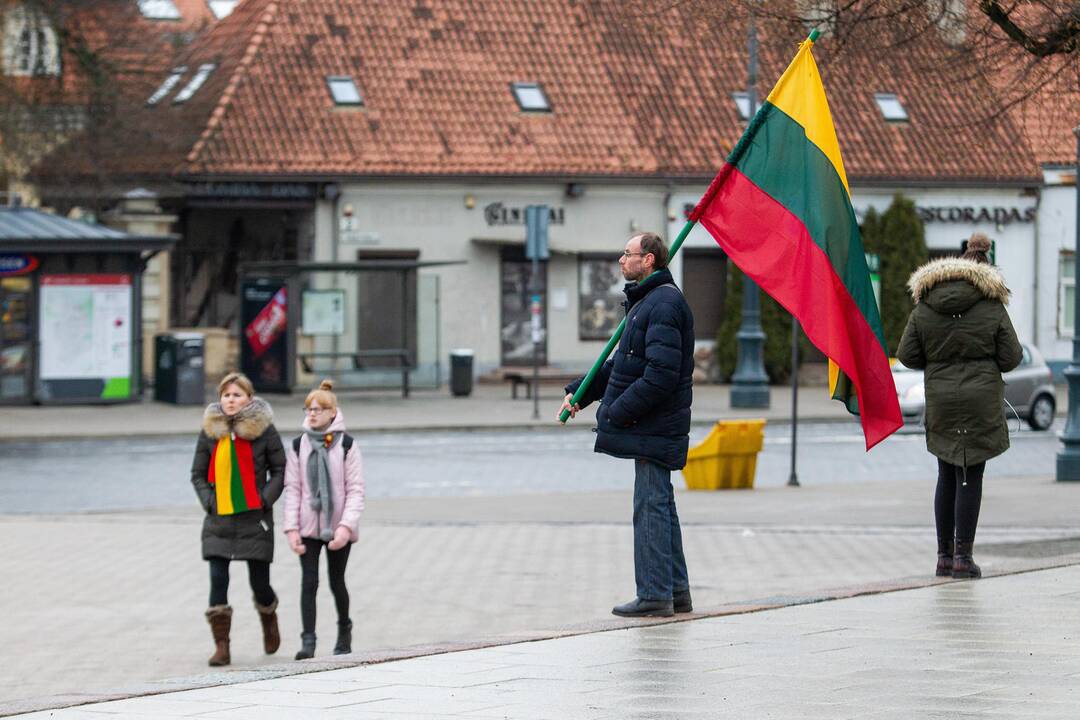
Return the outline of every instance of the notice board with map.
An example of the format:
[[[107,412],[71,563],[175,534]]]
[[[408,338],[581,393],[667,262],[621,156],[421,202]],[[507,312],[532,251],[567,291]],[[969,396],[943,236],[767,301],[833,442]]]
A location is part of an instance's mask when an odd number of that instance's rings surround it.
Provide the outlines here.
[[[117,400],[130,398],[133,390],[132,375],[133,329],[132,276],[127,274],[60,274],[43,276],[41,280],[39,323],[39,377],[42,400]]]

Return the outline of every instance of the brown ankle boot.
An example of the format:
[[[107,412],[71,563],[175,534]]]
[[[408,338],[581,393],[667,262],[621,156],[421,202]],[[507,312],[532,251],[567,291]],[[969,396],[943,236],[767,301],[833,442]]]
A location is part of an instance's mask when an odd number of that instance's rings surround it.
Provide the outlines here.
[[[208,608],[205,614],[211,629],[216,648],[208,662],[209,666],[220,666],[229,665],[231,661],[230,654],[230,636],[232,609],[229,605],[219,605]]]
[[[938,538],[938,553],[936,571],[936,577],[948,577],[952,575],[954,550],[953,539],[945,539]]]
[[[262,606],[255,600],[255,606],[258,611],[263,633],[264,650],[266,654],[272,654],[276,652],[280,645],[280,638],[276,613],[278,605],[278,600],[276,597],[273,602],[267,606]]]
[[[955,553],[953,558],[952,571],[952,577],[957,579],[974,578],[980,578],[982,574],[979,566],[974,562],[972,554],[973,548],[973,541],[964,541],[957,539],[955,545]]]

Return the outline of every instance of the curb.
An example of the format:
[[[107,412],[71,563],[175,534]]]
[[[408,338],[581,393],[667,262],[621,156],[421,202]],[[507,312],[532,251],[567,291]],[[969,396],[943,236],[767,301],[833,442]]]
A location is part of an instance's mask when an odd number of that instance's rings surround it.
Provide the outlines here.
[[[473,641],[418,645],[392,650],[378,650],[341,656],[336,659],[316,659],[291,662],[257,668],[209,672],[203,675],[166,679],[98,693],[68,694],[17,701],[0,709],[0,717],[206,688],[287,677],[437,655],[659,625],[665,625],[769,611],[861,597],[892,593],[971,581],[921,576],[882,581],[863,585],[834,588],[811,594],[782,595],[727,604],[671,618],[612,619],[572,625],[556,629],[484,638]],[[1005,577],[1080,565],[1080,553],[1052,562],[1031,562],[1025,566],[983,575],[983,580]]]

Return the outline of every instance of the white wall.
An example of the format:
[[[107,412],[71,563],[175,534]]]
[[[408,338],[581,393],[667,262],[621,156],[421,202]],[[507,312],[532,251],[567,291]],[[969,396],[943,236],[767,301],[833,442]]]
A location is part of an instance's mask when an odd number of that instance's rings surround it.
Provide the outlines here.
[[[441,353],[457,347],[473,348],[478,373],[500,364],[500,247],[504,244],[524,244],[524,224],[489,224],[485,210],[493,202],[518,209],[536,203],[562,209],[564,224],[550,224],[549,235],[552,255],[548,270],[548,363],[574,369],[590,366],[603,346],[603,342],[578,340],[578,253],[610,253],[614,264],[633,228],[664,231],[664,187],[654,184],[638,186],[585,184],[583,197],[567,197],[565,183],[528,183],[509,181],[431,184],[402,182],[343,185],[338,212],[350,205],[355,219],[351,233],[344,233],[338,247],[338,260],[354,260],[358,249],[419,250],[421,261],[467,261],[463,264],[420,271],[440,275]],[[316,260],[330,260],[332,244],[332,204],[323,200],[316,214]],[[346,318],[347,335],[340,340],[342,350],[355,346],[355,316]],[[350,304],[355,301],[355,282],[346,278],[340,281]],[[554,308],[553,298],[564,293],[567,300],[565,308]],[[472,208],[466,207],[466,198],[471,196]]]
[[[1072,337],[1060,335],[1058,325],[1059,297],[1059,259],[1061,250],[1073,250],[1076,245],[1077,202],[1074,170],[1065,172],[1049,170],[1044,173],[1045,184],[1042,190],[1037,230],[1038,252],[1038,314],[1035,341],[1045,359],[1066,362],[1072,358]]]

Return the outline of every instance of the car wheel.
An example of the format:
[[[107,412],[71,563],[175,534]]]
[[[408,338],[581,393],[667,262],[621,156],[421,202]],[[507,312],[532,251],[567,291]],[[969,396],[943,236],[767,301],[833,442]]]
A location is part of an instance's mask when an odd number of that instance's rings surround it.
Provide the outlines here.
[[[1053,422],[1055,409],[1055,401],[1051,396],[1043,394],[1037,397],[1032,405],[1028,419],[1029,426],[1034,430],[1042,431],[1048,429]]]

